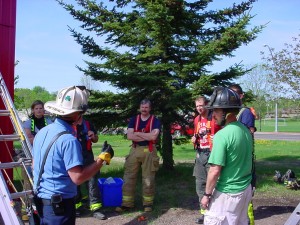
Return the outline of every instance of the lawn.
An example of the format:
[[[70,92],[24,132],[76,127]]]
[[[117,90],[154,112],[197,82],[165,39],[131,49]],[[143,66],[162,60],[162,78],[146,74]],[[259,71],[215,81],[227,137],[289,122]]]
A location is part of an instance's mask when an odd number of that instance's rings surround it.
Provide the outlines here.
[[[277,128],[278,132],[300,132],[300,119],[294,119],[278,118],[277,123],[278,124]],[[266,132],[274,132],[275,130],[275,120],[273,117],[272,119],[267,119],[257,120],[256,119],[255,124],[257,128],[257,131]]]
[[[296,192],[289,190],[287,190],[283,184],[278,184],[273,181],[273,177],[275,174],[275,170],[280,171],[283,175],[288,169],[292,169],[300,178],[300,141],[284,141],[262,140],[256,140],[255,143],[256,167],[257,179],[257,192],[262,192],[266,195],[271,196],[279,192],[285,195],[296,195],[300,198],[300,191]],[[161,169],[158,173],[157,180],[162,189],[174,186],[180,180],[181,185],[185,186],[186,190],[194,190],[194,179],[192,175],[193,164],[195,156],[195,152],[191,143],[188,140],[186,143],[179,145],[174,145],[174,149],[175,171],[171,172],[166,172]],[[115,157],[119,157],[123,158],[128,154],[131,142],[123,138],[123,136],[113,135],[100,135],[99,142],[94,148],[95,155],[99,153],[104,140],[107,140],[113,147],[115,151]],[[102,177],[123,177],[123,162],[112,159],[111,165],[102,169]],[[165,182],[167,179],[168,183]]]

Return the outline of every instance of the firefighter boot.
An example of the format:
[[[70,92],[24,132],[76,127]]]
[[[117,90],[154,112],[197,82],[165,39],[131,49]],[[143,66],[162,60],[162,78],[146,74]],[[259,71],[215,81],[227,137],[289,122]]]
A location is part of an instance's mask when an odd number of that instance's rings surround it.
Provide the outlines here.
[[[197,219],[196,219],[195,223],[198,224],[203,224],[204,222],[204,215],[206,211],[207,210],[201,209],[200,210],[200,217]]]
[[[105,214],[104,216],[103,212],[102,214],[99,209],[93,212],[93,217],[100,220],[106,220],[107,218]]]
[[[200,217],[196,219],[195,223],[198,224],[203,224],[204,222],[204,215],[200,214],[202,215]]]
[[[152,210],[152,205],[147,205],[149,206],[144,206],[144,212],[151,212]]]
[[[133,208],[134,207],[130,207],[123,206],[119,207],[116,207],[115,211],[119,213],[131,211]]]

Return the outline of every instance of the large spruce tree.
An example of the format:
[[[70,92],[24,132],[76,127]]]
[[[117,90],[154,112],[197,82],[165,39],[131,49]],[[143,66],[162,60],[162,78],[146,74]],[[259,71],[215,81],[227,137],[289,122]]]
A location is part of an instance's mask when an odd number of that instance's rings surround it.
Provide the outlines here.
[[[247,27],[252,17],[249,13],[252,5],[257,0],[250,0],[231,5],[226,8],[215,10],[209,8],[211,0],[190,1],[176,0],[98,0],[76,0],[75,3],[70,4],[63,0],[57,0],[76,20],[81,21],[81,30],[70,28],[71,34],[82,47],[82,52],[92,58],[86,62],[86,68],[79,68],[85,75],[90,76],[95,80],[108,83],[117,89],[119,93],[105,92],[94,92],[89,106],[93,109],[92,117],[97,120],[98,125],[112,124],[117,125],[126,122],[129,117],[137,113],[140,101],[146,97],[153,102],[153,113],[159,117],[162,123],[161,151],[164,168],[173,169],[173,157],[172,138],[170,132],[170,124],[175,121],[180,121],[187,112],[193,111],[194,105],[193,99],[196,95],[210,94],[215,85],[227,85],[235,78],[243,74],[243,68],[239,65],[234,65],[217,74],[208,71],[215,61],[219,61],[225,56],[232,56],[232,52],[244,44],[251,42],[261,30],[262,26]]]

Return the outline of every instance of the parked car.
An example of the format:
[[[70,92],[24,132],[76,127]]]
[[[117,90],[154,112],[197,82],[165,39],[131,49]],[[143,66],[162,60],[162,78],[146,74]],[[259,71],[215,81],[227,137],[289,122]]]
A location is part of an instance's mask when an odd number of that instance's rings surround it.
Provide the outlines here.
[[[177,123],[173,123],[171,126],[171,134],[174,140],[174,138],[179,138],[181,136],[192,136],[194,132],[194,128],[191,126],[187,125],[183,125],[183,126]]]
[[[194,117],[192,116],[186,116],[186,118],[185,118],[187,122],[186,124],[181,124],[177,122],[174,122],[171,126],[171,134],[173,138],[174,139],[178,138],[182,136],[192,136],[194,133],[194,123],[193,125]]]

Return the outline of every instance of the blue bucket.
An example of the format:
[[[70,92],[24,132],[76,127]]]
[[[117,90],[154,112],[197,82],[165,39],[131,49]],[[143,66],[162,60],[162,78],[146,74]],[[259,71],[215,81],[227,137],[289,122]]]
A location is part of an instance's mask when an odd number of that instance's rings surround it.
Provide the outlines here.
[[[120,178],[113,178],[113,182],[108,182],[110,183],[105,182],[106,180],[106,178],[102,178],[98,179],[98,185],[101,193],[102,201],[102,205],[105,207],[116,207],[121,206],[122,202],[122,190],[123,180]]]

